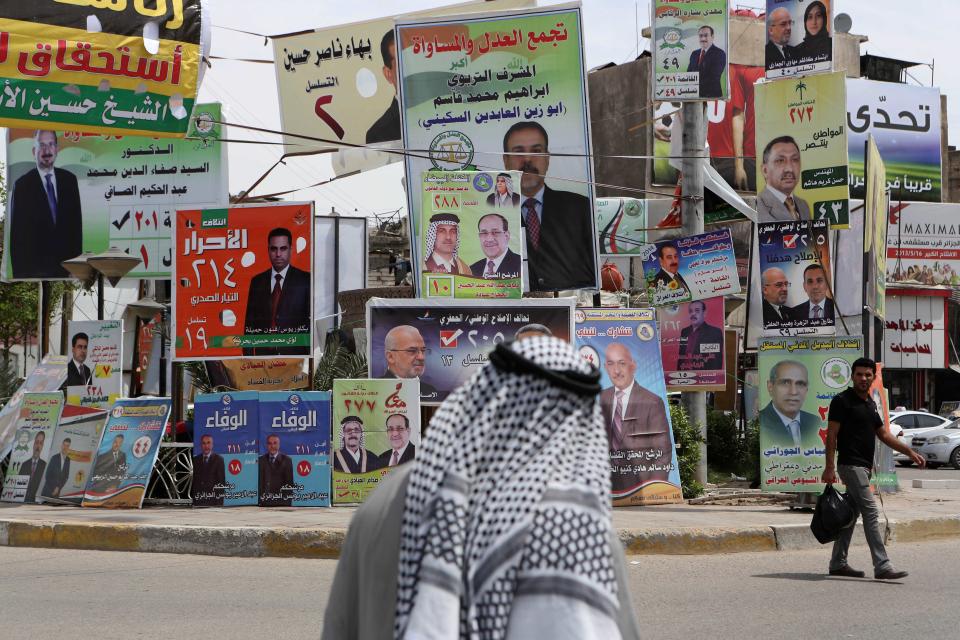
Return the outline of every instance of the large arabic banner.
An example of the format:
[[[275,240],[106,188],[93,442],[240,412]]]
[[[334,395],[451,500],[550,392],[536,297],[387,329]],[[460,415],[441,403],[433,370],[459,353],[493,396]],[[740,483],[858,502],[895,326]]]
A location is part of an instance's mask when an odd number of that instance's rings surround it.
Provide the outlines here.
[[[833,298],[828,224],[826,220],[762,223],[758,224],[762,316],[764,335],[834,335],[837,314]]]
[[[941,159],[941,117],[939,88],[848,78],[846,82],[850,174],[849,181],[852,198],[865,198],[864,153],[867,136],[872,134],[886,165],[886,186],[891,190],[891,200],[940,202],[942,190]]]
[[[114,404],[101,437],[92,469],[82,501],[83,507],[126,508],[140,508],[159,451],[159,447],[172,406],[170,398],[150,398],[146,399],[120,399]]]
[[[832,0],[766,0],[766,21],[767,31],[765,55],[766,78],[771,79],[828,72],[833,69],[833,50],[830,30],[833,26],[832,11]]]
[[[327,391],[271,391],[259,393],[260,429],[260,455],[257,461],[260,506],[330,506],[330,448],[331,393]]]
[[[277,203],[271,204],[200,210],[178,210],[174,234],[175,258],[173,314],[175,338],[173,348],[173,359],[221,359],[245,356],[308,355],[312,352],[312,253],[313,203]]]
[[[302,358],[239,358],[228,360],[216,361],[210,360],[206,361],[206,368],[212,384],[216,387],[235,390],[266,391],[308,389],[310,385],[310,377],[305,369],[306,360]]]
[[[760,380],[759,406],[760,434],[761,488],[766,491],[781,491],[821,493],[824,487],[821,478],[825,463],[828,408],[833,397],[847,388],[851,378],[851,363],[863,354],[862,336],[808,338],[797,337],[781,338],[760,338],[758,350],[758,364]]]
[[[477,172],[424,172],[422,187],[424,223],[420,228],[418,270],[421,274],[420,291],[426,298],[520,298],[522,294],[522,234],[519,187],[522,175],[517,171],[495,173]]]
[[[654,309],[577,309],[576,314],[576,345],[582,357],[601,370],[600,406],[609,441],[613,503],[617,506],[670,503],[683,501],[661,359]]]
[[[22,401],[16,425],[17,431],[13,449],[9,461],[0,499],[9,502],[36,502],[45,478],[53,434],[63,406],[63,395],[59,392],[26,393]]]
[[[656,0],[653,4],[653,100],[682,101],[686,100],[725,99],[729,94],[727,68],[729,47],[728,34],[728,0]]]
[[[663,306],[657,309],[661,354],[667,389],[671,391],[696,390],[711,391],[726,390],[724,320],[724,297],[718,297],[675,305]]]
[[[866,268],[865,296],[864,305],[871,310],[874,315],[882,319],[885,313],[887,227],[889,211],[885,163],[872,136],[867,140],[866,191],[864,206],[864,232],[863,249]]]
[[[827,219],[832,228],[847,228],[849,224],[849,193],[847,175],[847,144],[844,73],[835,73],[757,84],[756,89],[757,199],[758,222],[816,219]]]
[[[420,441],[419,383],[416,379],[402,380],[366,380],[344,379],[333,382],[333,434],[336,442],[333,457],[334,504],[362,503],[384,476],[399,465],[414,460]]]
[[[487,363],[487,355],[498,343],[512,340],[524,332],[547,333],[569,342],[573,334],[573,313],[575,297],[542,299],[466,301],[415,299],[371,299],[367,304],[367,355],[370,378],[420,378],[420,404],[436,405],[445,400],[449,393],[468,380],[476,370]]]
[[[40,493],[43,502],[65,502],[80,506],[104,426],[108,418],[109,412],[104,410],[64,405],[50,448],[51,455],[48,461],[43,486]]]
[[[501,170],[524,171],[518,190],[526,227],[525,246],[530,291],[597,288],[598,273],[592,203],[593,196],[589,116],[586,107],[580,12],[577,7],[483,17],[398,23],[401,107],[405,147],[426,151],[406,158],[407,184],[415,184],[424,171]],[[416,191],[408,188],[408,202],[414,235],[429,221]],[[414,261],[426,259],[415,250]]]
[[[65,383],[67,404],[107,409],[123,394],[122,357],[123,329],[122,320],[80,321],[71,320],[68,324],[70,359],[66,366],[67,377]]]
[[[886,273],[888,284],[901,282],[934,285],[960,286],[960,204],[904,203],[891,205],[889,213],[887,235]]]
[[[194,506],[233,506],[256,505],[258,496],[258,481],[257,466],[259,427],[259,394],[255,391],[239,391],[226,393],[200,394],[194,400],[194,439],[193,478],[190,493]]]
[[[30,0],[29,2],[4,1],[0,29],[0,78],[4,78],[4,94],[0,99],[0,127],[25,127],[41,121],[45,127],[99,133],[184,137],[200,84],[202,49],[208,48],[209,27],[201,22],[201,0],[155,0],[150,8],[144,0],[88,0]],[[146,23],[153,22],[156,36],[148,42]]]
[[[220,104],[204,104],[196,107],[190,134],[194,139],[160,141],[145,137],[86,134],[28,129],[10,129],[7,136],[7,184],[10,188],[4,239],[3,272],[8,279],[68,279],[69,274],[60,263],[83,252],[100,253],[114,246],[142,260],[129,274],[130,278],[170,278],[171,268],[171,228],[176,209],[216,205],[227,201],[227,146],[216,141],[222,128],[211,121],[221,119]],[[52,201],[45,178],[52,171]]]
[[[651,304],[655,306],[669,305],[737,293],[741,290],[730,228],[672,240],[665,240],[644,246],[640,256],[643,261],[643,271]]]
[[[0,410],[0,459],[4,458],[9,453],[18,414],[22,399],[27,392],[39,392],[60,390],[65,379],[68,356],[48,354],[41,361],[30,373],[23,383]]]

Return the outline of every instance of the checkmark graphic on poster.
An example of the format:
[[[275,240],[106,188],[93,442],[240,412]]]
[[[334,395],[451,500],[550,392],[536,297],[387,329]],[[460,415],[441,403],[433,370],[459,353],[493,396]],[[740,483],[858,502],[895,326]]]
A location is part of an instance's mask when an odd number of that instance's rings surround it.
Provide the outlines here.
[[[458,344],[458,337],[464,332],[460,329],[453,331],[441,330],[440,335],[440,344],[441,348],[456,348]]]

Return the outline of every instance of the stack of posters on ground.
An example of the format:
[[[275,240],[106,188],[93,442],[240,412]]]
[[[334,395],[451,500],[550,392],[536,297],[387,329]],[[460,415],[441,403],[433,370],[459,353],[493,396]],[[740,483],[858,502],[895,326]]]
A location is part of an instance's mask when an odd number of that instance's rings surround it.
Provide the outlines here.
[[[101,409],[109,409],[122,393],[122,355],[123,329],[122,320],[78,321],[71,320],[68,325],[68,334],[70,338],[71,360],[67,363],[66,400],[68,404],[93,407]]]
[[[738,293],[740,285],[733,245],[732,233],[728,228],[717,231],[671,240],[665,240],[644,246],[640,256],[643,260],[643,268],[649,299],[654,306],[669,305]]]
[[[41,494],[43,502],[56,504],[64,502],[79,506],[83,499],[84,493],[104,427],[109,415],[109,411],[87,407],[80,407],[68,404],[63,407],[58,425],[50,447],[52,454],[47,464],[47,469]]]
[[[283,203],[200,210],[178,210],[174,233],[176,252],[174,281],[176,289],[173,302],[174,335],[173,355],[175,359],[218,359],[244,356],[309,355],[312,351],[313,322],[312,255],[313,203]]]
[[[36,502],[44,479],[51,449],[51,443],[63,404],[63,395],[59,392],[25,393],[22,400],[16,422],[16,436],[0,498],[8,502]]]
[[[799,222],[760,223],[758,227],[762,314],[764,335],[832,335],[835,331],[836,315],[830,270],[830,249],[828,223],[824,220]]]
[[[424,172],[422,188],[424,221],[420,228],[419,244],[420,291],[424,297],[465,298],[520,298],[522,293],[522,231],[520,211],[520,172],[434,172]]]
[[[766,18],[767,34],[765,52],[766,77],[770,79],[827,72],[833,69],[833,44],[830,30],[833,26],[832,13],[833,0],[766,0]]]
[[[196,397],[194,407],[194,439],[193,478],[190,495],[195,506],[232,506],[255,505],[258,499],[258,484],[257,465],[259,430],[259,394],[254,391],[238,391],[226,393],[201,394]]]
[[[53,391],[61,389],[66,377],[66,367],[69,357],[51,354],[44,357],[41,361],[30,373],[26,379],[0,411],[0,459],[5,458],[9,452],[14,438],[17,418],[23,396],[28,392],[34,392]]]
[[[716,297],[682,304],[659,307],[657,313],[660,336],[660,347],[667,389],[671,391],[693,390],[714,391],[726,389],[724,322],[724,297]]]
[[[725,99],[729,92],[727,68],[729,46],[728,37],[728,0],[687,0],[683,2],[672,0],[656,0],[653,4],[653,59],[654,69],[653,100],[680,101],[684,100]]]
[[[449,393],[463,383],[487,362],[487,354],[499,343],[514,339],[527,332],[552,335],[560,339],[570,341],[573,334],[573,312],[576,298],[470,301],[382,299],[374,298],[367,303],[367,356],[370,378],[420,379],[420,398],[423,405],[436,405],[445,400]]]
[[[609,442],[614,506],[622,506],[667,503],[683,501],[669,409],[667,402],[654,309],[577,309],[576,314],[576,344],[581,356],[602,370],[600,404]]]
[[[414,460],[420,441],[419,384],[417,380],[334,380],[333,387],[333,431],[338,445],[333,455],[334,504],[362,503],[384,476],[399,465]]]
[[[96,456],[82,502],[83,507],[137,508],[141,506],[151,474],[159,452],[159,447],[171,409],[171,400],[167,398],[150,398],[146,399],[120,399],[113,405],[96,452]]]
[[[405,147],[427,152],[406,155],[406,184],[416,185],[424,171],[501,170],[524,171],[518,188],[525,228],[529,289],[535,292],[599,287],[593,214],[592,165],[583,58],[580,8],[566,7],[452,19],[398,21],[396,30],[399,61],[400,109]],[[429,220],[416,189],[407,188],[413,238]],[[424,260],[426,256],[414,255],[414,261]]]
[[[331,393],[323,391],[273,391],[259,393],[260,425],[260,456],[257,461],[258,470],[259,506],[330,506],[330,439]]]
[[[821,478],[825,463],[828,408],[833,397],[847,388],[850,382],[852,362],[863,354],[862,336],[841,337],[792,337],[760,339],[758,354],[760,385],[759,399],[761,488],[765,491],[802,492],[821,493],[824,487]]]

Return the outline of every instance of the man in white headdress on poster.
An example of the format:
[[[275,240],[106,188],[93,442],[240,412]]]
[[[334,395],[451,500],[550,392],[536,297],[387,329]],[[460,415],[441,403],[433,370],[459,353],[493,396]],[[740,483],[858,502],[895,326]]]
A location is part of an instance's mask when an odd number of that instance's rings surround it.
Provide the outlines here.
[[[457,275],[472,275],[470,266],[457,256],[460,244],[459,227],[460,220],[457,215],[450,213],[434,214],[430,219],[427,231],[424,269],[425,273],[447,273]]]

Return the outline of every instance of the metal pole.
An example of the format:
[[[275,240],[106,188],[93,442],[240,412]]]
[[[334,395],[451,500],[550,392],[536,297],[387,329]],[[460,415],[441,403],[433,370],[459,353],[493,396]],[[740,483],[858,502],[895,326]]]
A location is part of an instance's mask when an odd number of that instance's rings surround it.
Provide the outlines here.
[[[98,314],[98,320],[103,320],[105,311],[104,286],[104,277],[102,273],[98,272],[97,276]]]
[[[165,307],[160,313],[161,317],[159,331],[161,338],[159,364],[159,391],[158,395],[161,397],[166,397],[166,363],[166,335],[168,330],[167,325],[167,312]]]
[[[51,283],[45,280],[41,280],[40,285],[40,355],[41,359],[49,353],[50,339],[50,326],[49,321],[51,313]]]
[[[682,109],[682,146],[681,155],[682,197],[681,206],[683,236],[689,236],[704,233],[704,209],[703,202],[704,188],[702,164],[705,160],[705,137],[706,131],[704,110],[705,102],[684,102]],[[687,414],[691,424],[698,425],[703,440],[700,446],[701,457],[696,469],[696,480],[705,486],[707,480],[707,453],[706,394],[701,391],[681,392],[681,403]]]

